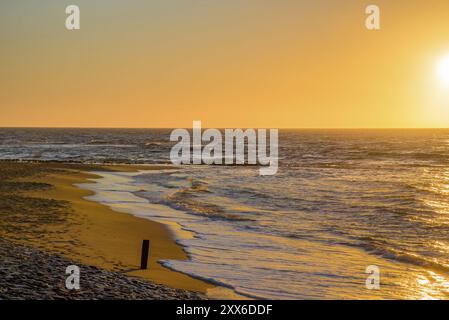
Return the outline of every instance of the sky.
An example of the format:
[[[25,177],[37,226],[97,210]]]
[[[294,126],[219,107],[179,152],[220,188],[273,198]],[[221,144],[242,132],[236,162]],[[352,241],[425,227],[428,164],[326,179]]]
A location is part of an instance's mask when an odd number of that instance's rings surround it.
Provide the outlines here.
[[[266,128],[361,128],[449,127],[449,85],[438,76],[438,62],[449,56],[449,1],[445,0],[346,0],[319,0],[311,1],[289,0],[70,0],[6,0],[0,2],[0,127],[191,127],[193,119],[202,121],[203,127]],[[372,31],[365,29],[365,9],[371,3],[380,7],[381,30]],[[78,5],[81,13],[81,29],[69,31],[65,29],[66,5]]]

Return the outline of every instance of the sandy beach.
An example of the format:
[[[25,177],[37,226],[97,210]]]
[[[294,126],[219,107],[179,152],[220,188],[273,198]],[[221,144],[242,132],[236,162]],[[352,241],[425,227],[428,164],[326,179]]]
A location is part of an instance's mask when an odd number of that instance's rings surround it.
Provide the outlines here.
[[[188,258],[182,247],[178,245],[167,227],[159,223],[135,217],[128,214],[116,212],[100,204],[83,199],[92,193],[74,186],[96,177],[88,172],[93,170],[112,171],[128,171],[136,170],[136,166],[105,166],[53,163],[2,162],[0,168],[0,237],[11,246],[17,246],[18,250],[25,248],[53,256],[56,260],[60,259],[77,262],[84,265],[111,273],[107,281],[101,287],[110,285],[114,273],[124,276],[143,279],[166,288],[172,288],[204,294],[215,287],[210,284],[193,278],[181,273],[172,271],[160,265],[157,261],[167,259],[184,260]],[[151,250],[148,270],[139,270],[141,244],[143,239],[149,239],[151,243]],[[205,297],[201,295],[185,296],[169,290],[173,294],[172,298]],[[7,254],[8,250],[3,250],[1,258],[6,261],[14,261],[13,257]],[[29,281],[19,285],[26,287],[32,285]],[[158,166],[145,166],[145,171]],[[34,259],[28,259],[26,263],[31,263]],[[4,263],[1,268],[7,268]],[[52,298],[50,293],[46,298]],[[63,297],[57,294],[56,298]]]

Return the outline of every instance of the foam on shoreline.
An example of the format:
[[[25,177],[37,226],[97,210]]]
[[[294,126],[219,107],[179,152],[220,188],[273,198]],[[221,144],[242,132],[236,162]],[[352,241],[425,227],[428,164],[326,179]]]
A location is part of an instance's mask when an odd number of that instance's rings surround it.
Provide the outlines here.
[[[77,187],[91,191],[94,193],[84,198],[86,199],[104,205],[115,211],[132,215],[139,218],[142,218],[162,224],[166,226],[177,243],[184,247],[182,240],[190,239],[196,236],[195,233],[182,227],[182,222],[189,218],[188,216],[181,212],[160,204],[155,204],[144,198],[135,195],[134,193],[141,191],[142,187],[138,185],[133,186],[131,182],[133,177],[140,174],[150,172],[153,170],[140,170],[137,172],[115,172],[95,171],[91,172],[100,178],[89,178],[87,182],[76,184]],[[249,298],[238,294],[231,288],[212,279],[204,278],[177,270],[171,266],[170,260],[160,260],[159,263],[170,270],[182,273],[199,280],[209,282],[219,287],[211,287],[206,290],[206,294],[211,298],[230,299],[245,299]],[[189,256],[188,248],[185,247],[187,256]]]

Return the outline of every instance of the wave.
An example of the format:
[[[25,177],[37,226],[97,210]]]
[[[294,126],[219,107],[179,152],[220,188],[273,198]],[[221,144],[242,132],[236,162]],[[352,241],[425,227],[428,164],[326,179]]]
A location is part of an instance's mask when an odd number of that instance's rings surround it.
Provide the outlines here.
[[[428,258],[417,253],[405,251],[394,246],[395,245],[384,240],[375,239],[371,237],[359,237],[360,242],[354,243],[342,242],[341,244],[360,248],[374,255],[380,256],[382,258],[413,265],[433,270],[438,272],[449,273],[449,265],[442,262],[442,261],[435,258]]]
[[[257,295],[241,290],[237,287],[223,281],[218,280],[214,278],[202,276],[194,272],[185,271],[181,268],[176,268],[171,261],[163,260],[159,263],[167,268],[187,275],[199,280],[202,280],[215,285],[229,289],[236,293],[236,294],[250,299],[260,300],[269,299],[261,295]]]

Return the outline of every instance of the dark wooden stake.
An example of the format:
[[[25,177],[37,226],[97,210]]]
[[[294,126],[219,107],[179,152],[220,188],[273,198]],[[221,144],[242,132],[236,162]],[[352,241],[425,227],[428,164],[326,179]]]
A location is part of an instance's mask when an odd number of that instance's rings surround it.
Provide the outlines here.
[[[143,240],[142,244],[141,257],[141,269],[147,269],[148,262],[149,250],[150,241],[148,240]]]

